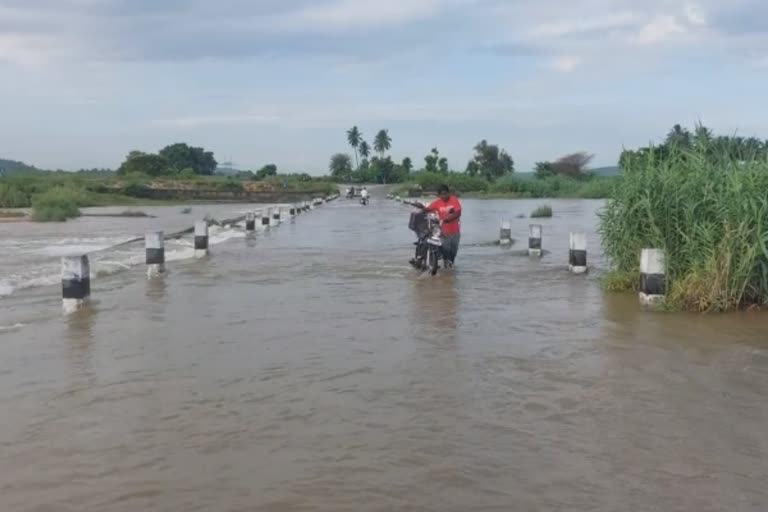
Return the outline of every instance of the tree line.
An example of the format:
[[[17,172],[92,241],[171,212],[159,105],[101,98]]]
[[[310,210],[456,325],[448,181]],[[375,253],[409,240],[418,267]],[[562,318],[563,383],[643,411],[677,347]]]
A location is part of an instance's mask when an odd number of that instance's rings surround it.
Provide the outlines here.
[[[713,130],[698,122],[692,131],[679,124],[675,124],[666,135],[663,142],[655,145],[651,144],[634,150],[623,149],[618,163],[621,169],[634,165],[643,165],[651,161],[662,162],[674,154],[679,158],[687,153],[695,152],[698,157],[702,157],[712,161],[716,160],[747,161],[768,159],[768,140],[763,140],[756,137],[745,137],[737,135],[715,135]]]
[[[416,170],[413,161],[410,157],[406,157],[399,163],[393,161],[388,153],[392,146],[392,139],[387,129],[379,130],[374,138],[372,147],[376,154],[371,157],[371,147],[357,126],[354,126],[346,132],[347,142],[353,150],[353,156],[346,153],[337,153],[332,156],[329,163],[329,171],[332,178],[339,182],[350,183],[400,183],[408,180],[413,172],[424,172],[440,174],[457,173],[450,169],[448,159],[440,154],[438,148],[432,148],[424,158],[424,166]],[[474,148],[475,155],[468,163],[463,173],[472,177],[483,177],[491,182],[514,173],[514,162],[511,156],[497,145],[482,140]]]

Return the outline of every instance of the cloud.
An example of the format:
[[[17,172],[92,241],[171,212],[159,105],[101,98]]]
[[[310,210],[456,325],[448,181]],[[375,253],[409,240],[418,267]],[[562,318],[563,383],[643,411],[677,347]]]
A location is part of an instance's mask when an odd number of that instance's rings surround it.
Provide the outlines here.
[[[559,37],[593,33],[620,28],[630,27],[637,23],[638,15],[631,11],[626,11],[591,17],[584,17],[577,19],[572,18],[549,21],[535,26],[530,32],[531,36],[537,38]]]
[[[568,73],[573,72],[582,62],[582,58],[575,56],[561,56],[554,59],[551,63],[551,67],[555,70],[562,73]]]
[[[341,28],[346,29],[359,30],[390,25],[396,25],[430,17],[446,4],[445,0],[423,0],[395,1],[383,2],[379,0],[336,0],[330,3],[311,5],[297,11],[281,16],[276,25],[277,29],[316,31],[324,32],[329,31],[336,31]]]
[[[685,5],[684,10],[685,17],[687,21],[690,25],[697,26],[703,26],[707,25],[707,19],[705,14],[701,6],[697,4],[690,3]]]
[[[687,28],[679,22],[675,16],[669,15],[658,15],[648,23],[642,26],[637,36],[637,41],[643,44],[659,43],[669,40],[675,36],[687,33]]]

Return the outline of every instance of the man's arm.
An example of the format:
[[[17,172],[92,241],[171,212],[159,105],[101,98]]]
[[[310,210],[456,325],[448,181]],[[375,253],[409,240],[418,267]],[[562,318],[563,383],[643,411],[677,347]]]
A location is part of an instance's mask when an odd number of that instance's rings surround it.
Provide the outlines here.
[[[455,205],[451,209],[442,222],[447,223],[454,222],[461,217],[462,209],[460,203],[457,201]]]

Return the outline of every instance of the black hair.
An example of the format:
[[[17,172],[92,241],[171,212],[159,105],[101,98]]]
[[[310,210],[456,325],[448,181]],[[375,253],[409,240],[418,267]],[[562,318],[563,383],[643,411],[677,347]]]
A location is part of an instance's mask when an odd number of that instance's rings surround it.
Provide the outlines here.
[[[450,191],[449,187],[445,184],[443,184],[439,186],[437,192],[439,193],[437,194],[449,193]]]

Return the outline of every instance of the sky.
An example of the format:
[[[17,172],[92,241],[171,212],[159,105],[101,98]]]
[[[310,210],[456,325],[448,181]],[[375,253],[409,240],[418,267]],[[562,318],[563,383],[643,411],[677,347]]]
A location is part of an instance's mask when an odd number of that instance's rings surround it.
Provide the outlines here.
[[[595,154],[594,166],[615,165],[621,150],[660,140],[674,123],[692,126],[699,120],[718,132],[768,137],[768,2],[758,0],[335,0],[0,0],[0,157],[20,160],[45,168],[117,167],[130,150],[155,151],[172,142],[187,142],[214,151],[219,162],[232,161],[238,168],[251,169],[273,162],[283,171],[326,172],[331,153],[352,151],[346,142],[345,130],[356,124],[370,143],[377,130],[388,129],[393,141],[392,158],[411,157],[419,166],[430,149],[436,146],[454,170],[463,170],[475,144],[484,138],[511,153],[518,171],[529,171],[536,162],[582,150]]]

